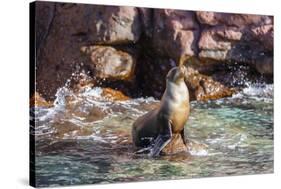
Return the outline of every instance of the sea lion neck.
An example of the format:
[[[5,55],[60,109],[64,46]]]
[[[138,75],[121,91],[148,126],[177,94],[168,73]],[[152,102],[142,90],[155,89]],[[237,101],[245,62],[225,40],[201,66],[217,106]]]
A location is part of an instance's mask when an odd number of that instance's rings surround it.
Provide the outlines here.
[[[177,79],[177,81],[174,81],[169,78],[167,78],[166,81],[166,88],[168,88],[170,86],[175,85],[179,86],[184,84],[185,86],[185,83],[184,78]]]
[[[184,80],[179,80],[178,82],[168,81],[166,83],[166,89],[163,96],[166,96],[166,95],[173,99],[182,99],[188,98],[189,100],[189,94],[188,89],[186,85]],[[174,92],[177,91],[176,93]],[[167,97],[163,97],[165,98]]]

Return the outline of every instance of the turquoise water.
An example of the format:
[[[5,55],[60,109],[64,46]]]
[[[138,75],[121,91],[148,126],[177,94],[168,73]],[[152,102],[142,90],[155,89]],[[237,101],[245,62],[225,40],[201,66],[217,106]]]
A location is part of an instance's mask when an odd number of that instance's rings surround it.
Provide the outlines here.
[[[179,154],[154,158],[150,158],[145,155],[135,155],[131,141],[131,126],[135,119],[155,107],[159,102],[151,98],[142,98],[119,102],[114,102],[101,98],[101,88],[88,89],[76,94],[67,89],[63,88],[58,91],[54,108],[36,108],[36,125],[35,129],[36,147],[36,186],[56,186],[80,184],[106,183],[189,178],[273,173],[273,85],[252,85],[230,98],[204,102],[192,102],[190,118],[185,127],[186,138],[194,145],[189,149],[190,154]]]

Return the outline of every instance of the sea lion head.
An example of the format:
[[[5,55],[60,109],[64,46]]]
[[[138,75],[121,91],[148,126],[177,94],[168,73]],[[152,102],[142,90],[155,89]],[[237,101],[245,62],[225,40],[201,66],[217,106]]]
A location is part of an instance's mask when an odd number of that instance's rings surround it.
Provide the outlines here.
[[[184,79],[186,75],[186,67],[181,65],[182,66],[175,67],[171,69],[168,73],[166,79],[168,80],[166,81],[177,83],[177,84],[183,81],[184,81]]]

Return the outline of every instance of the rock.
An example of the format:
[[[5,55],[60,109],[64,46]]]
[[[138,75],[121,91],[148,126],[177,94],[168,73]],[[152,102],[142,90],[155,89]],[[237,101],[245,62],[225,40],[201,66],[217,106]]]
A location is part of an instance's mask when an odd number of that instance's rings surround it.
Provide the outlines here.
[[[199,58],[201,63],[197,70],[208,69],[209,65],[204,63],[212,64],[211,69],[220,64],[229,63],[247,64],[267,77],[273,75],[273,16],[224,13],[162,9],[134,8],[136,7],[94,5],[63,3],[36,2],[35,6],[36,56],[36,91],[47,100],[54,100],[57,89],[69,84],[69,80],[73,80],[73,73],[79,73],[85,71],[92,79],[83,81],[78,79],[77,90],[90,86],[98,86],[115,89],[127,95],[137,97],[144,95],[160,98],[165,88],[165,77],[170,68],[185,60],[192,58]],[[207,96],[203,88],[198,86],[198,90],[194,90],[194,96]],[[214,83],[207,78],[203,85],[208,88],[207,83]],[[207,71],[209,75],[213,74],[215,70]],[[80,52],[81,46],[85,55]]]
[[[55,136],[54,137],[61,139],[74,139],[78,137],[84,136],[88,136],[93,134],[94,132],[92,128],[88,127],[82,127],[75,124],[69,121],[63,121],[61,120],[53,123],[53,127],[55,128],[55,132],[54,132],[50,134]]]
[[[210,60],[220,62],[235,62],[248,64],[256,68],[256,70],[263,74],[273,74],[273,63],[272,59],[273,53],[273,18],[270,16],[239,14],[217,13],[211,12],[195,12],[200,23],[204,25],[198,45],[199,49],[199,58],[202,60]],[[265,60],[264,65],[262,65],[261,60]]]
[[[139,87],[142,89],[142,95],[140,96],[151,96],[155,97],[159,99],[161,98],[166,87],[166,76],[169,71],[172,67],[176,66],[176,63],[171,59],[164,58],[160,57],[152,57],[146,56],[139,60],[141,62],[137,71],[137,75]]]
[[[48,29],[50,28],[50,24],[51,24],[54,17],[55,9],[55,3],[51,2],[46,2],[38,1],[40,2],[36,2],[35,15],[35,26],[37,30],[36,31],[36,48],[39,49],[39,46],[43,43],[45,39],[48,34]],[[43,18],[45,19],[42,19]]]
[[[78,5],[74,4],[54,3],[55,9],[53,16],[52,23],[48,25],[48,27],[44,28],[46,34],[44,42],[40,46],[37,52],[38,54],[36,61],[36,87],[39,93],[48,99],[54,99],[57,89],[65,85],[66,81],[71,77],[72,73],[79,70],[79,67],[83,61],[79,50],[81,46],[86,40],[84,33],[88,31],[86,19],[90,8],[83,4]],[[48,18],[43,16],[36,18],[44,20]],[[41,5],[36,3],[36,8],[40,9]]]
[[[66,81],[71,77],[72,73],[79,72],[83,69],[87,69],[83,64],[86,60],[81,55],[80,50],[81,46],[92,44],[114,44],[114,45],[135,43],[139,38],[142,31],[141,26],[140,17],[137,8],[131,7],[107,6],[79,4],[63,3],[35,2],[37,16],[36,19],[36,54],[38,55],[36,61],[36,86],[39,92],[46,98],[53,99],[57,89],[65,85]],[[130,64],[131,60],[129,55],[120,53],[114,57],[123,61],[128,61],[128,69],[131,69]],[[117,74],[116,77],[133,77],[127,74],[127,70],[113,72],[111,69],[109,74]],[[121,68],[115,64],[117,69]],[[46,86],[46,80],[48,84]]]
[[[116,6],[106,6],[100,5],[96,6],[92,5],[93,9],[91,15],[92,13],[92,18],[88,20],[90,28],[89,29],[91,34],[90,39],[91,43],[106,44],[121,44],[136,43],[140,37],[142,29],[141,28],[140,16],[138,11],[136,7]]]
[[[80,73],[76,75],[74,74],[75,76],[73,80],[73,81],[70,86],[76,94],[77,93],[81,93],[90,88],[94,87],[97,83],[94,79],[85,73],[83,72]]]
[[[203,50],[207,49],[218,50],[230,50],[231,48],[231,42],[234,41],[238,41],[241,39],[242,35],[241,31],[239,31],[239,29],[235,27],[231,27],[219,26],[218,27],[214,27],[210,29],[206,29],[202,31],[200,40],[198,46],[199,44],[199,48]],[[220,40],[220,39],[224,39],[225,40]]]
[[[50,107],[54,105],[52,103],[47,101],[42,97],[41,96],[38,92],[35,92],[31,98],[30,101],[30,107]]]
[[[181,57],[185,57],[194,56],[197,54],[197,41],[199,37],[199,26],[196,20],[195,13],[191,11],[174,10],[164,9],[156,9],[154,12],[154,18],[153,41],[153,45],[154,49],[159,55],[168,57],[173,58],[177,63]]]
[[[176,63],[172,60],[163,58],[151,59],[147,57],[143,60],[143,67],[139,68],[140,73],[148,73],[141,76],[137,76],[140,80],[140,84],[145,96],[153,96],[159,99],[161,98],[163,94],[166,87],[166,76],[168,72],[172,67],[176,66]],[[207,75],[201,74],[190,66],[190,61],[184,63],[187,65],[188,73],[186,83],[189,89],[190,95],[190,101],[197,100],[203,100],[216,99],[225,97],[230,96],[236,91],[231,88],[229,88],[223,84],[212,79],[212,77]]]
[[[102,95],[105,99],[112,101],[123,101],[131,99],[120,91],[109,88],[103,88]]]
[[[219,61],[223,61],[227,59],[228,59],[229,53],[232,49],[233,47],[233,43],[238,41],[241,39],[242,35],[241,30],[240,32],[239,28],[233,27],[218,26],[210,28],[209,28],[202,31],[201,36],[201,37],[198,44],[201,51],[200,50],[199,57],[202,59],[210,59]]]
[[[139,14],[140,12],[141,23],[143,31],[144,34],[148,37],[152,38],[153,32],[153,9],[145,8],[138,8]]]
[[[118,50],[112,47],[106,46],[91,46],[87,47],[82,47],[81,50],[84,53],[90,55],[91,63],[90,62],[91,68],[94,72],[94,78],[97,79],[103,79],[112,80],[110,81],[118,80],[133,81],[134,77],[134,73],[136,61],[133,56],[128,53]]]
[[[220,25],[231,26],[235,26],[241,28],[242,28],[249,25],[259,25],[268,24],[272,23],[272,18],[269,16],[259,15],[245,14],[225,13],[212,12],[204,11],[196,11],[196,14],[197,18],[201,24],[204,24],[212,26]]]
[[[169,142],[161,152],[162,153],[166,155],[169,155],[178,153],[183,152],[187,152],[187,148],[181,136],[181,134],[173,134],[172,137],[171,141]]]
[[[273,36],[274,38],[273,29],[273,24],[271,24],[267,25],[255,26],[250,29],[252,33],[251,33],[253,38],[257,40],[263,45],[266,50],[273,51]]]
[[[197,71],[191,68],[192,67],[187,67],[187,73],[186,80],[185,80],[189,89],[190,95],[190,99],[199,101],[206,100],[213,100],[233,95],[236,91],[235,89],[231,88],[229,88],[218,82],[213,80],[210,76],[208,76],[201,74]]]
[[[201,24],[213,25],[217,25],[218,23],[218,17],[217,19],[218,14],[214,12],[202,11],[196,11],[196,14],[197,18]]]
[[[265,57],[261,58],[255,61],[254,65],[256,69],[259,73],[264,74],[272,75],[273,73],[273,57]]]

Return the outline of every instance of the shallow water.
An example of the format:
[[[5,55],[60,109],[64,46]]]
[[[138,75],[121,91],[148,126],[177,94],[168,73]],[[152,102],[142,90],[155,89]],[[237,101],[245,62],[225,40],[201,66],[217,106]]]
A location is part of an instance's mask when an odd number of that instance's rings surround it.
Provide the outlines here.
[[[100,88],[88,89],[76,94],[65,88],[61,88],[58,92],[54,108],[42,108],[38,107],[34,109],[36,117],[35,135],[36,147],[36,185],[41,187],[76,184],[84,184],[173,179],[250,174],[273,173],[273,85],[251,85],[232,97],[209,102],[192,102],[190,118],[185,127],[185,137],[195,146],[190,148],[190,154],[180,154],[150,158],[145,155],[135,155],[131,141],[130,133],[132,124],[136,118],[157,106],[159,101],[149,98],[142,98],[119,102],[115,102],[102,98]]]

